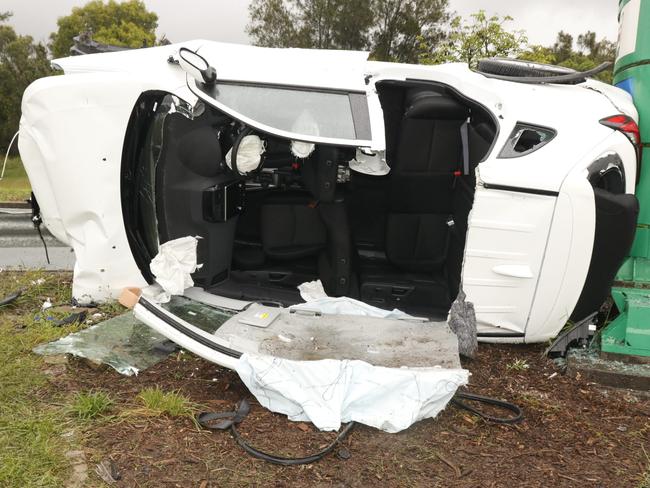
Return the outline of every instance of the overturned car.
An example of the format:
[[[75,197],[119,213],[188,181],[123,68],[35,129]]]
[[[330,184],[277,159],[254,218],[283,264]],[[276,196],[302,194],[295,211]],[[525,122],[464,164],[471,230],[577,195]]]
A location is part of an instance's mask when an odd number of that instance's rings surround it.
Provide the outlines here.
[[[328,296],[349,297],[382,309],[398,308],[409,315],[444,321],[461,288],[475,307],[480,340],[498,342],[540,342],[556,336],[568,320],[582,320],[597,311],[634,234],[637,206],[633,193],[638,170],[636,112],[626,92],[587,78],[571,84],[522,82],[473,71],[463,64],[426,66],[373,62],[362,52],[262,48],[202,41],[167,46],[54,60],[66,74],[37,80],[25,91],[18,146],[48,230],[75,250],[73,296],[82,303],[117,297],[124,287],[144,287],[155,281],[149,265],[163,243],[183,236],[200,236],[192,298],[241,311],[250,302],[287,306],[301,302],[299,284],[320,280]]]

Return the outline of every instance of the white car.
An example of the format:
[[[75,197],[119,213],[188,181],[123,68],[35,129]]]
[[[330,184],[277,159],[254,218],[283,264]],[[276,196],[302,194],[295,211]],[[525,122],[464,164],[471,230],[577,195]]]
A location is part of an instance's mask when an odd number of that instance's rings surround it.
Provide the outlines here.
[[[505,79],[493,73],[471,71],[464,63],[429,66],[373,62],[362,52],[262,48],[195,40],[175,45],[54,60],[66,74],[37,80],[24,92],[19,147],[44,223],[57,238],[75,249],[73,296],[80,302],[101,301],[119,295],[124,287],[143,287],[154,281],[149,265],[161,243],[184,236],[200,236],[197,259],[203,265],[192,278],[216,304],[268,302],[290,305],[301,301],[297,285],[320,279],[329,296],[347,296],[386,310],[396,308],[413,315],[444,320],[461,287],[475,307],[480,340],[496,342],[543,342],[557,335],[568,320],[582,320],[596,312],[608,293],[610,283],[633,239],[638,207],[633,193],[638,172],[636,111],[628,94],[611,86],[560,71],[543,82],[535,78]],[[496,60],[492,65],[520,75],[517,64]]]

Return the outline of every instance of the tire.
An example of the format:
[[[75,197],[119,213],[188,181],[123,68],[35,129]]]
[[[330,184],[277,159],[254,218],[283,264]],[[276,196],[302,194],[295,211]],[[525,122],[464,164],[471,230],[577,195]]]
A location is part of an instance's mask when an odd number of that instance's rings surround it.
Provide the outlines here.
[[[545,64],[506,58],[489,58],[480,60],[478,66],[478,71],[482,73],[504,76],[515,77],[538,77],[557,76],[577,73],[572,69],[559,66]]]

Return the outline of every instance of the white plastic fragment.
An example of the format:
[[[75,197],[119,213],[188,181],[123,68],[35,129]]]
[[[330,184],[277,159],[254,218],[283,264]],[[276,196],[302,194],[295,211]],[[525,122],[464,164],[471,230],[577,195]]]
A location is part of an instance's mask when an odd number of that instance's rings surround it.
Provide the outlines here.
[[[51,302],[49,296],[44,302],[42,305],[42,310],[46,310],[52,307],[53,305]]]

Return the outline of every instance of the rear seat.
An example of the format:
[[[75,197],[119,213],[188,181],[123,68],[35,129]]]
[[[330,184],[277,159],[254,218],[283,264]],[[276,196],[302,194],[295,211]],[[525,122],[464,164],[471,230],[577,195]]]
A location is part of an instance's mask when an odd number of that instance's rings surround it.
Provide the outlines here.
[[[395,306],[426,307],[436,303],[443,309],[451,302],[446,279],[445,266],[454,229],[454,172],[462,168],[461,127],[470,115],[468,109],[458,102],[434,92],[423,90],[412,90],[407,96],[394,161],[388,161],[392,168],[389,179],[388,206],[385,221],[384,250],[387,262],[377,261],[361,265],[361,298],[366,301],[389,308]]]

